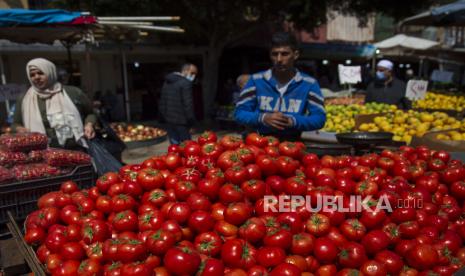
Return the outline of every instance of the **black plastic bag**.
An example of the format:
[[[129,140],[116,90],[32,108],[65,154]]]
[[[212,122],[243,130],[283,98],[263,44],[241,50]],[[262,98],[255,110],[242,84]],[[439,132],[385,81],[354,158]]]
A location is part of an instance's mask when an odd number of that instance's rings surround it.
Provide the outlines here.
[[[122,162],[121,157],[122,153],[126,148],[126,144],[120,139],[116,133],[111,127],[109,123],[100,116],[98,116],[99,124],[101,128],[96,131],[97,138],[101,139],[102,143],[106,150],[116,158],[120,162]]]
[[[105,147],[105,143],[99,138],[95,138],[91,140],[87,140],[88,146],[89,146],[88,151],[89,155],[91,156],[98,175],[100,176],[108,172],[118,172],[122,165]]]

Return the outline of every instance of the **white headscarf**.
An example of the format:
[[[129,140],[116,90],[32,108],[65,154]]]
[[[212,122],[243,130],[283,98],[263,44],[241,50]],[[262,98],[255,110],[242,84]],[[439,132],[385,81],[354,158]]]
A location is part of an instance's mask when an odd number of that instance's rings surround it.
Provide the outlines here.
[[[66,92],[61,84],[57,80],[56,66],[51,62],[42,58],[37,58],[28,62],[26,68],[26,72],[31,85],[23,99],[22,106],[22,113],[24,126],[33,132],[46,133],[38,105],[38,98],[45,99],[47,119],[51,127],[55,130],[58,141],[60,145],[64,146],[66,140],[74,137],[77,142],[84,136],[82,120],[79,111]],[[37,69],[44,73],[47,77],[49,86],[45,89],[41,89],[35,86],[30,77],[30,70]]]

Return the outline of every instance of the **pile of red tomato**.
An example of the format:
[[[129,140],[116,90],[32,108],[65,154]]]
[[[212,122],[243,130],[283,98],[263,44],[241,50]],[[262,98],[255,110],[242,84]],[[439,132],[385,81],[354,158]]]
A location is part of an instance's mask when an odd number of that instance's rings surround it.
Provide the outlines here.
[[[379,154],[368,154],[361,156],[317,156],[306,152],[302,142],[281,142],[271,137],[263,137],[255,133],[248,135],[245,140],[234,136],[225,136],[218,140],[215,133],[207,131],[196,140],[170,146],[166,155],[152,157],[141,164],[124,166],[119,172],[109,173],[99,178],[94,188],[80,191],[74,182],[64,182],[60,190],[44,195],[38,202],[39,209],[29,215],[25,223],[25,240],[36,248],[38,258],[52,275],[355,275],[450,275],[465,264],[465,217],[465,169],[461,161],[451,160],[448,152],[431,150],[425,147],[412,148],[404,146],[395,151],[385,150]],[[295,212],[279,213],[264,209],[264,195],[305,195],[312,199],[327,195],[343,198],[344,206],[350,206],[349,195],[373,196],[368,205],[373,207],[381,196],[388,199],[394,208],[393,212],[371,209],[355,212],[322,211],[314,214],[302,205]]]

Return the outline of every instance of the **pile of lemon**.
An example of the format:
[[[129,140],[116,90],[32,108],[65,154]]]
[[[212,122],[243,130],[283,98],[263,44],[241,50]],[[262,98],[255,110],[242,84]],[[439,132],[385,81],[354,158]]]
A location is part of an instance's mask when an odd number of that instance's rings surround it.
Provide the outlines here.
[[[459,128],[449,131],[442,133],[436,135],[436,139],[442,140],[455,141],[464,141],[465,139],[465,120],[463,121],[462,122],[460,128]]]
[[[459,112],[463,111],[465,104],[465,96],[459,95],[448,95],[430,92],[427,92],[424,99],[415,101],[413,103],[413,108],[432,109],[436,109],[455,110]]]
[[[393,139],[395,141],[400,141],[410,143],[414,135],[419,137],[423,136],[426,132],[461,128],[464,123],[454,118],[449,116],[445,113],[441,112],[420,112],[411,110],[407,111],[398,110],[392,113],[382,116],[375,117],[373,123],[366,123],[359,126],[360,131],[378,132],[381,131],[391,132],[394,134]]]
[[[394,105],[390,105],[382,103],[367,103],[364,105],[355,104],[349,105],[326,105],[327,120],[323,130],[329,132],[335,132],[339,133],[344,132],[349,132],[353,130],[355,126],[355,116],[361,114],[373,114],[389,112],[393,112],[397,110],[397,107]]]

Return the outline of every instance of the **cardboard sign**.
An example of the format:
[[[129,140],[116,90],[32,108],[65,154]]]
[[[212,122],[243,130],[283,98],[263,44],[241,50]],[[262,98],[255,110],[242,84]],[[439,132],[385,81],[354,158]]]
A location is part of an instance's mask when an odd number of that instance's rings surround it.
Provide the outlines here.
[[[359,66],[346,66],[339,64],[338,69],[340,84],[355,84],[362,81],[361,76],[361,67]]]
[[[4,85],[0,85],[0,102],[8,101],[12,100],[16,100],[21,93],[25,92],[27,88],[25,85],[11,84],[6,84]]]
[[[411,100],[417,100],[424,99],[427,90],[428,82],[423,80],[409,80],[407,84],[406,93],[406,97]]]

